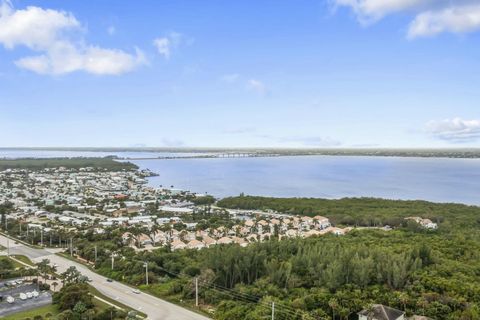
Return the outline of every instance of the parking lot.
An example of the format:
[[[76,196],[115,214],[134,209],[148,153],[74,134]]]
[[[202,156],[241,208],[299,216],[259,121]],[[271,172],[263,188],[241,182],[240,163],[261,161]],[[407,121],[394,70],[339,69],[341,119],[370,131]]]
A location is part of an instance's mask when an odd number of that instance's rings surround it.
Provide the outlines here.
[[[2,296],[2,301],[0,301],[0,317],[6,316],[12,314],[23,311],[25,311],[44,306],[52,303],[52,295],[48,292],[40,292],[38,297],[27,298],[26,300],[21,300],[19,296],[22,293],[33,292],[31,291],[37,290],[37,286],[33,284],[29,283],[24,283],[13,286],[6,286],[7,282],[12,281],[10,280],[0,282],[0,296]],[[8,303],[6,300],[8,296],[11,296],[16,300],[12,303]]]

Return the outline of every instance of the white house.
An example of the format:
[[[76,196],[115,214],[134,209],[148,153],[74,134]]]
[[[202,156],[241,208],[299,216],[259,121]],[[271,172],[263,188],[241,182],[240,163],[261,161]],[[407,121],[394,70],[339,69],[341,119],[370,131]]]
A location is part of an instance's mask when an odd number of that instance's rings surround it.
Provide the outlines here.
[[[405,312],[386,306],[379,304],[374,304],[371,309],[364,309],[358,313],[359,320],[405,320]]]

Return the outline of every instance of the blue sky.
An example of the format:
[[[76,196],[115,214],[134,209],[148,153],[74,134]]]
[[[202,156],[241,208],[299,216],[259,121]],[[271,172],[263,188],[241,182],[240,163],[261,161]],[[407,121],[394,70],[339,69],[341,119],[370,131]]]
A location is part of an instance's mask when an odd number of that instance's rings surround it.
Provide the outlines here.
[[[67,0],[48,1],[0,0],[0,123],[3,133],[0,137],[0,146],[100,146],[272,147],[480,147],[480,1],[385,0],[205,1],[109,1],[105,0],[92,2]]]

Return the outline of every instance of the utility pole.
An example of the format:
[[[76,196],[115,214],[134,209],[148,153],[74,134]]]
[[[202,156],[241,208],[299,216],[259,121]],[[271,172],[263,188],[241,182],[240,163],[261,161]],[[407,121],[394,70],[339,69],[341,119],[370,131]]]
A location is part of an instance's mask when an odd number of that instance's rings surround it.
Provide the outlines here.
[[[150,284],[149,283],[148,272],[148,263],[146,262],[144,262],[144,266],[146,269],[146,285]]]
[[[41,245],[43,248],[43,228],[41,228]]]
[[[7,236],[7,257],[11,256],[10,255],[10,250],[9,239]]]
[[[97,260],[97,245],[95,245],[94,250],[95,264],[96,266]]]
[[[272,302],[272,312],[271,319],[274,320],[275,316],[275,302]]]
[[[196,277],[195,280],[195,299],[196,307],[198,307],[198,277]]]
[[[114,254],[112,251],[111,258],[111,268],[113,271],[114,267]]]
[[[70,255],[73,256],[73,238],[70,238]]]

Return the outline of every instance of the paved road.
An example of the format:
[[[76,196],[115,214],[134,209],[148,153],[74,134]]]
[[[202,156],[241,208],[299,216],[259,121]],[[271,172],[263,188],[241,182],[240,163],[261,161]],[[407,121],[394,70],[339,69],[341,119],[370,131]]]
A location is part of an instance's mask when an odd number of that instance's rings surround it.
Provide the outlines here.
[[[34,249],[19,243],[15,244],[10,239],[10,254],[20,254],[25,255],[35,262],[39,262],[43,259],[49,259],[52,264],[56,263],[58,272],[61,273],[71,266],[75,266],[82,274],[92,279],[92,284],[95,288],[106,296],[134,309],[138,310],[148,315],[148,319],[153,320],[207,320],[208,318],[148,294],[144,293],[136,294],[132,292],[132,288],[118,282],[106,282],[107,278],[92,271],[80,264],[54,254],[47,249]],[[7,247],[7,238],[0,234],[0,245]]]

